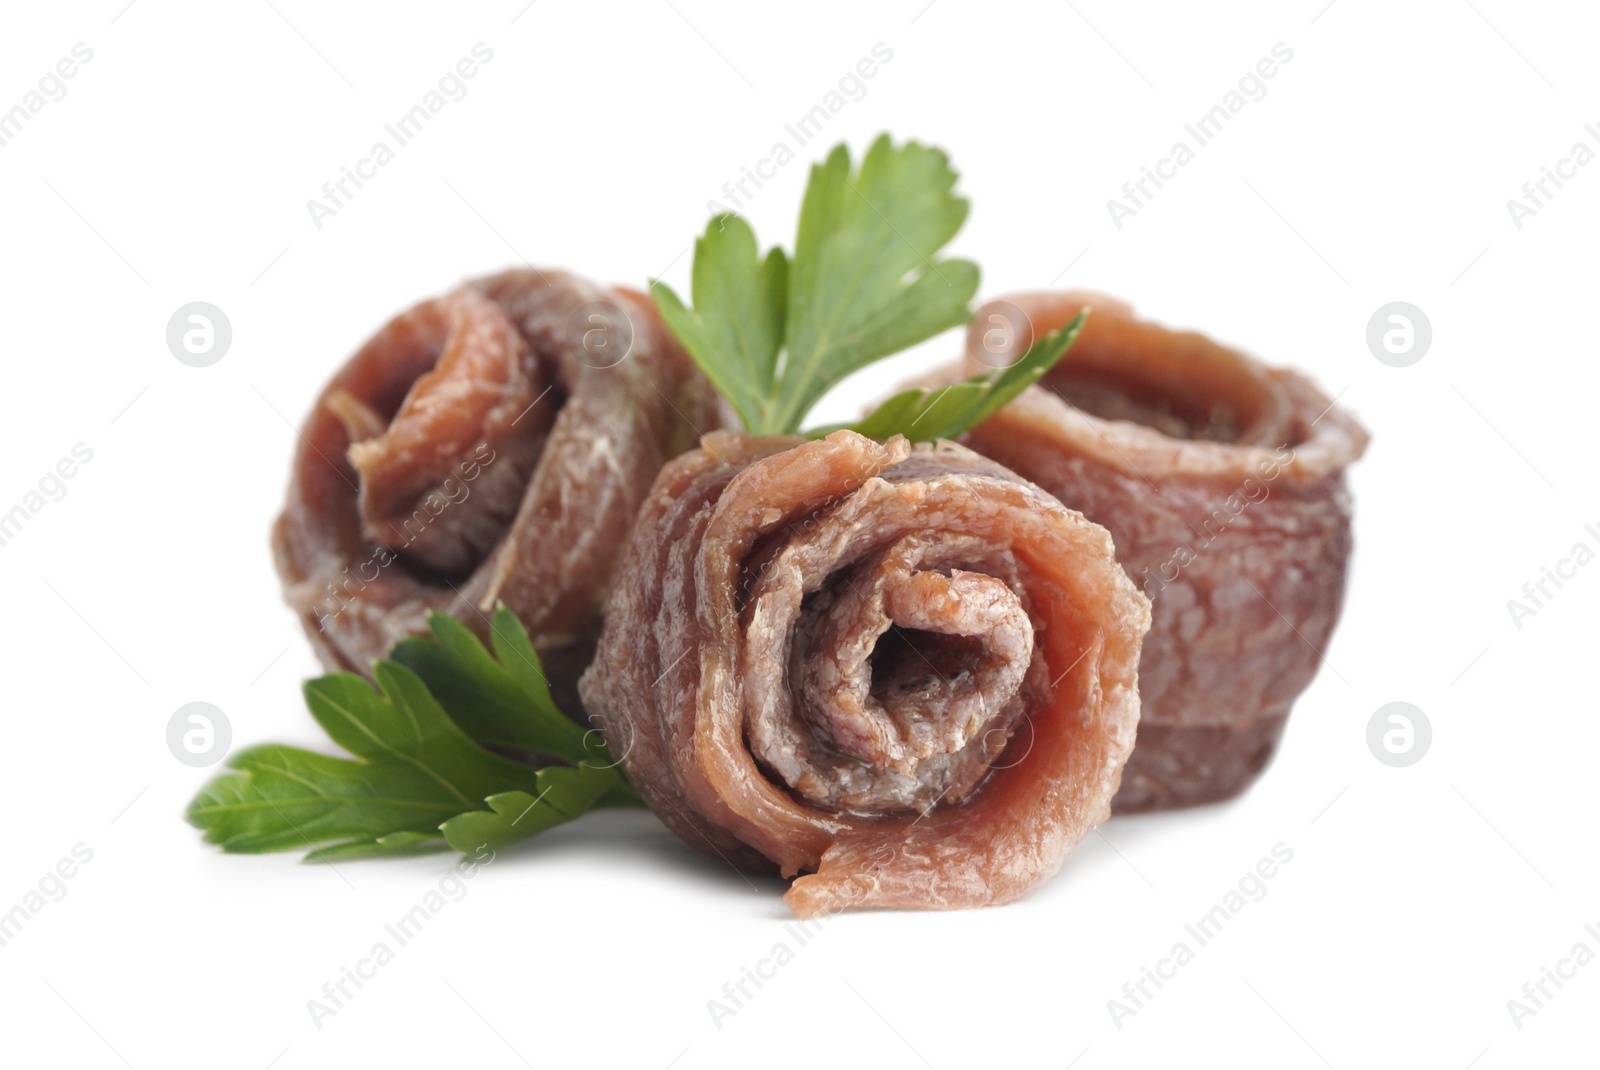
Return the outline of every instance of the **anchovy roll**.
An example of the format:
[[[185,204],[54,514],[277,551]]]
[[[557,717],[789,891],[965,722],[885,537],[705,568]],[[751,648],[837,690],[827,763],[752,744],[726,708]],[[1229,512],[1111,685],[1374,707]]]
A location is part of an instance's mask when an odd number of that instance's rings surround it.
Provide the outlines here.
[[[359,350],[328,384],[300,431],[287,502],[272,540],[285,593],[328,669],[364,671],[398,639],[425,631],[428,611],[445,610],[482,631],[496,602],[504,602],[521,619],[543,659],[558,701],[576,714],[575,682],[598,635],[600,610],[635,514],[662,464],[717,425],[715,395],[663,325],[647,295],[605,288],[561,272],[523,269],[480,280],[398,315]]]
[[[1148,605],[1116,564],[1107,532],[999,465],[953,443],[911,446],[898,436],[883,444],[846,430],[818,441],[716,433],[664,468],[643,507],[610,601],[596,659],[580,683],[584,702],[639,792],[662,820],[687,842],[739,866],[799,876],[785,898],[799,916],[851,907],[950,908],[1009,902],[1055,873],[1079,839],[1106,817],[1136,730],[1139,644],[1148,622]]]
[[[1176,332],[1136,318],[1128,305],[1091,293],[1037,293],[1011,296],[980,308],[968,332],[966,367],[950,378],[1010,363],[1039,335],[1064,325],[1086,305],[1094,309],[1074,346],[1041,382],[961,439],[974,449],[1023,475],[1112,532],[1118,560],[1153,603],[1153,620],[1140,669],[1142,709],[1138,739],[1113,810],[1127,812],[1183,807],[1232,797],[1251,783],[1273,754],[1293,702],[1313,679],[1341,609],[1351,545],[1351,504],[1343,471],[1363,454],[1367,432],[1302,375],[1269,366],[1194,333]]]

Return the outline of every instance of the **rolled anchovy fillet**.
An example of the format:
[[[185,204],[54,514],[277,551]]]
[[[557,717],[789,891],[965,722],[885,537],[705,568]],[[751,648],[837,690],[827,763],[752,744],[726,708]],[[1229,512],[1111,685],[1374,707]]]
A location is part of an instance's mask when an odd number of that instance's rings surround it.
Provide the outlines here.
[[[1137,744],[1112,809],[1126,813],[1190,806],[1233,797],[1253,781],[1273,755],[1293,702],[1313,679],[1341,609],[1351,545],[1351,505],[1343,470],[1363,454],[1368,434],[1307,379],[1194,335],[1136,319],[1128,305],[1089,293],[1030,293],[1000,299],[980,308],[968,332],[966,366],[946,379],[1008,364],[1039,335],[1064,325],[1086,305],[1094,309],[1075,345],[1043,381],[961,439],[974,449],[1006,465],[1111,531],[1119,561],[1154,604],[1140,669],[1141,716]]]
[[[300,431],[287,502],[272,539],[285,593],[328,669],[364,672],[400,638],[424,631],[430,610],[447,611],[482,631],[496,602],[504,602],[527,627],[562,707],[576,714],[576,679],[592,652],[604,598],[638,507],[663,463],[718,425],[714,394],[664,326],[647,295],[602,287],[559,271],[510,270],[422,303],[395,318],[352,356],[325,389]]]
[[[1108,533],[1009,471],[952,442],[911,447],[898,436],[884,445],[846,430],[816,441],[716,433],[664,468],[643,508],[610,601],[596,659],[580,683],[586,705],[649,807],[683,839],[736,865],[800,876],[785,897],[796,913],[808,917],[849,907],[956,908],[1012,901],[1053,874],[1080,838],[1107,816],[1136,727],[1138,655],[1149,606],[1115,563]]]

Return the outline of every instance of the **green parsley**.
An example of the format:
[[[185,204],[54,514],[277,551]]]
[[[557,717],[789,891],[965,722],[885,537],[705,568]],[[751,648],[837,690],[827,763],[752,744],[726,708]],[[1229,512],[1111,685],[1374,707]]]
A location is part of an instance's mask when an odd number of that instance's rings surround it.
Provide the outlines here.
[[[1077,337],[1090,311],[1085,307],[1068,325],[1034,340],[1022,357],[1008,366],[937,389],[917,388],[890,397],[859,423],[845,426],[866,436],[881,439],[900,433],[913,442],[954,438],[1000,410],[1027,387],[1036,383],[1063,357]],[[837,426],[810,431],[810,437],[821,437]]]
[[[430,617],[430,636],[405,640],[373,668],[376,688],[359,676],[342,672],[307,681],[304,692],[309,711],[329,736],[355,758],[341,758],[281,745],[259,745],[230,758],[232,769],[203,788],[186,811],[186,818],[226,851],[252,853],[309,847],[310,862],[449,849],[470,852],[485,844],[496,849],[573,819],[595,807],[641,805],[596,734],[569,721],[552,702],[535,652],[517,617],[501,605],[491,621],[491,652],[459,621],[438,612]],[[537,756],[543,768],[504,756],[500,751]]]
[[[885,134],[873,143],[856,171],[846,145],[837,146],[821,164],[813,165],[803,202],[792,262],[777,246],[761,257],[753,229],[737,215],[716,216],[696,244],[691,286],[692,310],[659,279],[650,284],[665,321],[752,434],[795,433],[819,398],[848,374],[967,321],[980,274],[970,261],[933,259],[965,223],[969,202],[951,192],[958,178],[942,151],[913,142],[895,146]]]

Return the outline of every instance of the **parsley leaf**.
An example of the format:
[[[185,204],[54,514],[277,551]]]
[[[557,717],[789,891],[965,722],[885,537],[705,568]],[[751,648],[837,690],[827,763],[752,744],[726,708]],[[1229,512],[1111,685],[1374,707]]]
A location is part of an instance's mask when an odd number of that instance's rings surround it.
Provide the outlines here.
[[[447,614],[435,613],[429,617],[430,636],[404,640],[394,646],[389,658],[412,670],[465,733],[480,744],[496,749],[551,756],[573,763],[592,758],[605,759],[598,732],[587,732],[555,706],[538,658],[521,623],[509,609],[500,604],[492,617],[490,631],[492,654],[464,624]]]
[[[728,399],[746,428],[753,431],[772,426],[777,403],[776,387],[779,353],[783,344],[788,286],[788,263],[782,248],[775,247],[761,260],[754,230],[738,215],[720,215],[711,221],[704,236],[696,240],[691,286],[695,310],[686,309],[674,291],[657,280],[650,284],[664,319],[718,391]]]
[[[846,145],[837,146],[822,164],[813,165],[802,207],[793,261],[776,247],[762,259],[753,230],[735,214],[715,217],[696,245],[691,287],[692,310],[666,284],[654,279],[650,286],[667,324],[753,434],[784,434],[796,431],[818,399],[851,372],[965,322],[978,284],[978,268],[967,260],[932,260],[966,221],[969,202],[951,192],[958,178],[942,151],[912,141],[896,147],[885,134],[874,142],[855,171]]]
[[[591,809],[609,804],[605,800],[614,787],[609,778],[594,775],[598,770],[586,768],[549,767],[537,771],[538,791],[531,795],[523,791],[504,792],[486,797],[488,811],[476,810],[460,814],[446,821],[441,828],[446,839],[458,852],[469,853],[484,845],[496,850],[572,819]]]
[[[997,412],[1025,389],[1037,382],[1063,357],[1077,337],[1090,311],[1086,307],[1067,325],[1033,341],[1026,352],[1010,366],[937,389],[917,388],[891,396],[863,420],[853,425],[838,425],[809,432],[811,437],[820,437],[843,426],[880,441],[898,433],[915,442],[957,437]]]
[[[309,711],[329,736],[355,758],[341,758],[280,745],[255,746],[230,758],[231,772],[215,778],[192,800],[185,817],[226,851],[250,853],[311,847],[308,860],[323,861],[454,848],[468,852],[488,841],[497,847],[568,821],[597,806],[637,805],[639,800],[610,760],[599,737],[566,720],[554,706],[528,636],[514,616],[501,606],[490,629],[494,656],[462,624],[439,613],[430,618],[431,636],[398,644],[395,659],[376,662],[373,685],[351,673],[333,674],[306,682],[304,691]],[[539,768],[493,753],[484,744],[563,759],[570,764]]]

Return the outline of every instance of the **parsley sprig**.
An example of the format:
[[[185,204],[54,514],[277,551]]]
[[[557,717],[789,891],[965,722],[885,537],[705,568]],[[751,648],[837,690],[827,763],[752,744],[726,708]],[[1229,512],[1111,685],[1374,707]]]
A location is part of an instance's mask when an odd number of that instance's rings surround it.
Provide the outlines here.
[[[891,396],[861,421],[844,426],[869,437],[884,439],[897,432],[914,442],[956,437],[1000,410],[1026,388],[1036,383],[1058,362],[1074,342],[1090,312],[1086,307],[1067,325],[1034,340],[1020,359],[1005,367],[939,388],[916,388]],[[822,437],[837,426],[809,431],[810,437]]]
[[[801,211],[793,259],[776,246],[762,258],[753,229],[736,214],[716,216],[696,244],[691,286],[692,310],[659,279],[650,285],[664,318],[702,370],[733,407],[747,431],[759,434],[795,433],[819,398],[851,372],[966,322],[979,277],[977,265],[962,259],[934,259],[968,217],[968,201],[952,192],[958,177],[942,151],[910,141],[896,147],[885,134],[874,142],[856,170],[843,144],[812,168]]]
[[[309,710],[331,739],[355,757],[341,758],[276,744],[253,747],[230,758],[231,772],[214,779],[192,800],[185,817],[226,851],[249,853],[310,848],[309,862],[452,849],[468,853],[486,844],[495,850],[575,818],[593,807],[641,805],[598,737],[567,719],[553,703],[534,649],[517,617],[502,605],[492,617],[489,649],[456,619],[436,612],[430,619],[431,635],[402,641],[373,671],[376,686],[351,673],[332,674],[308,681],[303,690]],[[514,760],[505,753],[524,755],[542,764]]]

